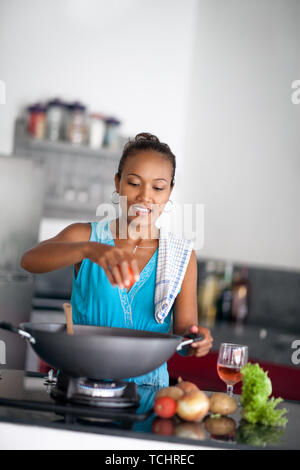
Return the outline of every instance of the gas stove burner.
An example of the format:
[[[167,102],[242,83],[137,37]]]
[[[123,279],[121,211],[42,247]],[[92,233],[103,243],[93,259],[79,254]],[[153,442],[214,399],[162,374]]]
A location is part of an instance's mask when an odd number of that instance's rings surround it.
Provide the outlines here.
[[[77,383],[77,393],[97,398],[100,397],[104,398],[119,397],[123,395],[126,388],[128,384],[124,382],[110,381],[96,381],[89,379],[79,379]]]
[[[139,405],[139,396],[137,392],[137,388],[135,384],[120,381],[96,380],[80,377],[76,378],[68,376],[61,372],[58,376],[56,385],[51,390],[51,396],[57,401],[69,402],[84,405],[99,407],[123,408],[136,407]]]

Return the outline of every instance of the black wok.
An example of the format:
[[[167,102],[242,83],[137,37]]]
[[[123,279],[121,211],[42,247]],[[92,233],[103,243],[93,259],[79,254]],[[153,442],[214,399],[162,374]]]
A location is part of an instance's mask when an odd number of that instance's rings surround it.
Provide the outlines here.
[[[61,323],[24,323],[17,328],[5,322],[0,322],[0,328],[14,332],[26,338],[40,358],[53,367],[61,370],[68,375],[76,377],[86,377],[96,379],[121,379],[143,375],[157,368],[171,357],[176,350],[178,351],[195,341],[200,341],[204,337],[198,337],[184,341],[182,336],[129,329],[79,325],[74,325],[74,335],[67,334],[66,325]]]

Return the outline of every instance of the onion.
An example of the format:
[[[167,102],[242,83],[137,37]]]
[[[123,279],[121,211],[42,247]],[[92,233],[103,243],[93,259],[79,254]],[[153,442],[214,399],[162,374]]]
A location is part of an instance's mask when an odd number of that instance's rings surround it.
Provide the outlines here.
[[[180,376],[178,379],[178,384],[175,386],[179,388],[186,394],[194,392],[199,391],[199,388],[194,384],[190,382],[186,381],[182,381],[182,379]]]
[[[159,390],[158,391],[155,395],[154,399],[155,401],[159,398],[165,396],[171,397],[172,398],[177,401],[177,400],[183,396],[184,392],[179,387],[175,386],[170,386],[172,387],[165,387]]]
[[[205,393],[199,390],[198,391],[187,394],[178,400],[177,405],[177,413],[179,417],[187,421],[201,421],[208,412],[209,408],[209,400]]]

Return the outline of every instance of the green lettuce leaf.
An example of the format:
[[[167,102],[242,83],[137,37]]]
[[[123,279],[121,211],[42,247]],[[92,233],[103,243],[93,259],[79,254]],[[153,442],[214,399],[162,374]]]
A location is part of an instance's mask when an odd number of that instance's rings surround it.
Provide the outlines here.
[[[272,392],[272,385],[270,380],[268,376],[268,372],[264,372],[264,371],[257,363],[255,364],[247,363],[241,370],[243,387],[242,390],[241,402],[242,406],[246,406],[249,404],[253,404],[256,408],[266,402],[268,398]]]
[[[243,418],[250,423],[254,424],[259,423],[268,426],[285,426],[288,420],[283,415],[287,413],[287,409],[275,409],[277,405],[283,401],[281,398],[273,399],[275,398],[268,399],[272,392],[272,385],[267,373],[257,364],[246,363],[248,364],[241,369],[242,379],[242,387],[241,404],[243,408],[242,415]]]

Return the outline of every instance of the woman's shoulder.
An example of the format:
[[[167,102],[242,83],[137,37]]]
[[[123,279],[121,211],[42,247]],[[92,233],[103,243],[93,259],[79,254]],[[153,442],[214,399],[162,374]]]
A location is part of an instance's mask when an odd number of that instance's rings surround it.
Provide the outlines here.
[[[111,220],[107,219],[103,219],[99,221],[95,221],[87,223],[80,223],[74,225],[78,226],[76,228],[77,235],[85,237],[85,240],[95,241],[105,243],[110,240],[111,240],[112,236],[110,229],[110,224]]]
[[[78,223],[80,222],[72,224],[69,226],[70,234],[79,241],[88,241],[90,237],[91,233],[91,223]]]
[[[64,228],[60,233],[48,240],[54,241],[78,242],[83,241],[88,241],[90,237],[91,231],[91,227],[90,223],[73,223]]]

